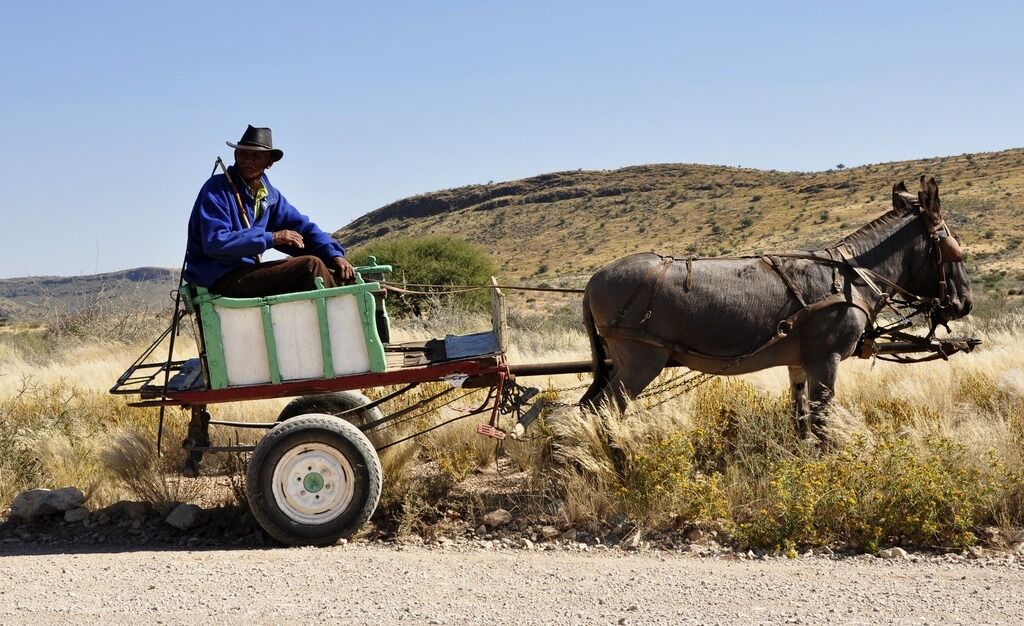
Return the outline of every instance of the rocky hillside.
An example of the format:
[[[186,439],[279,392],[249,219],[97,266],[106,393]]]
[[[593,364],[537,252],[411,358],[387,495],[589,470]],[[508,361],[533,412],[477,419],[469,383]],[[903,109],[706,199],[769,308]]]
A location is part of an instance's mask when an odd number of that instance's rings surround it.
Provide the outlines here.
[[[1024,229],[1024,148],[994,153],[973,154],[870,165],[808,173],[683,164],[645,165],[610,171],[576,171],[552,173],[514,181],[469,186],[423,194],[398,201],[366,214],[334,234],[351,248],[382,238],[454,233],[487,249],[498,261],[504,277],[532,282],[578,283],[601,265],[628,253],[653,250],[665,254],[707,256],[811,248],[830,243],[890,208],[890,186],[903,179],[914,190],[922,173],[937,177],[948,221],[963,240],[976,284],[993,292],[1016,295],[1024,282],[1024,262],[1019,251]]]
[[[0,323],[15,321],[40,321],[54,313],[73,314],[85,308],[119,306],[123,303],[131,303],[131,306],[158,307],[169,306],[172,302],[170,292],[178,286],[178,271],[169,269],[145,267],[95,275],[64,277],[50,276],[0,279]]]

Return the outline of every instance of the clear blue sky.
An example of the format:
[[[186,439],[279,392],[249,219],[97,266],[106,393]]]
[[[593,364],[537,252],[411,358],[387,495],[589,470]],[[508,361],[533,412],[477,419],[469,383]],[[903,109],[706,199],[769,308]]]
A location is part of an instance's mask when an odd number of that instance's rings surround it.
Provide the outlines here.
[[[245,2],[36,2],[4,0],[0,12],[0,179],[3,189],[3,244],[0,248],[0,277],[89,274],[146,265],[179,268],[190,207],[217,154],[231,159],[225,140],[238,140],[247,123],[270,126],[286,157],[269,174],[288,199],[329,232],[395,199],[443,188],[569,169],[608,169],[641,163],[690,162],[789,170],[809,170],[1024,146],[1024,2],[622,2]]]

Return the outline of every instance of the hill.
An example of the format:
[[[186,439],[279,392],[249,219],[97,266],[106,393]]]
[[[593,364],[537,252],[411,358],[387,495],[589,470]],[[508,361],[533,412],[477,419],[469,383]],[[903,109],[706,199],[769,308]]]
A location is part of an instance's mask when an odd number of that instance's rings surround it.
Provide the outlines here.
[[[7,321],[40,321],[53,313],[74,314],[84,309],[98,305],[116,306],[126,302],[135,307],[164,308],[173,301],[169,293],[178,286],[178,271],[162,268],[145,267],[94,275],[63,277],[49,276],[0,279],[0,323]]]
[[[689,164],[642,165],[610,171],[574,171],[551,173],[515,181],[474,185],[428,193],[400,200],[369,213],[333,234],[351,248],[382,238],[454,233],[488,250],[495,257],[505,278],[534,282],[580,283],[599,266],[629,253],[651,250],[665,254],[710,256],[814,248],[833,242],[891,207],[890,191],[893,184],[903,179],[914,190],[922,173],[937,177],[946,218],[963,241],[976,288],[1016,295],[1024,282],[1024,263],[1019,250],[1024,232],[1024,148],[1003,151],[878,164],[807,173]]]
[[[609,171],[573,171],[544,174],[520,180],[467,186],[416,195],[371,211],[333,234],[350,249],[383,238],[453,233],[486,249],[498,262],[503,281],[580,286],[597,267],[626,254],[651,250],[665,254],[710,256],[812,248],[828,244],[889,209],[891,184],[904,179],[912,190],[923,173],[938,178],[945,215],[964,244],[968,266],[976,290],[990,295],[1019,297],[1024,288],[1024,257],[1020,249],[1024,234],[1024,148],[1003,151],[877,164],[807,173],[692,164],[641,165]],[[73,313],[84,308],[128,298],[133,306],[166,307],[178,279],[176,270],[146,267],[89,276],[0,279],[0,322],[40,320],[52,313]]]

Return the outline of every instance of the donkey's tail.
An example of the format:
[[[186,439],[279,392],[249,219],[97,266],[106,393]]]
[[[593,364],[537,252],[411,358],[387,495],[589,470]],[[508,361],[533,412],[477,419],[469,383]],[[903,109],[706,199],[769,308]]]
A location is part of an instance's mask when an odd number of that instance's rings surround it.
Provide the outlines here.
[[[598,333],[589,302],[589,292],[585,292],[583,299],[582,310],[583,321],[590,342],[592,363],[593,382],[580,401],[581,406],[593,402],[595,398],[601,394],[608,385],[610,378],[610,371],[606,364],[606,352],[604,344]]]

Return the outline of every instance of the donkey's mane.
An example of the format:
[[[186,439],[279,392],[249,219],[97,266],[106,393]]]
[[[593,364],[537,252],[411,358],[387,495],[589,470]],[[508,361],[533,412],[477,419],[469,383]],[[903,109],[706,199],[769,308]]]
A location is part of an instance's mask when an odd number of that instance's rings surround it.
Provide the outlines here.
[[[849,234],[840,239],[837,245],[850,244],[852,248],[859,243],[872,247],[878,244],[894,232],[894,228],[900,224],[908,217],[916,217],[914,210],[893,208]],[[908,195],[907,200],[915,207],[920,206],[915,197],[912,201]]]

